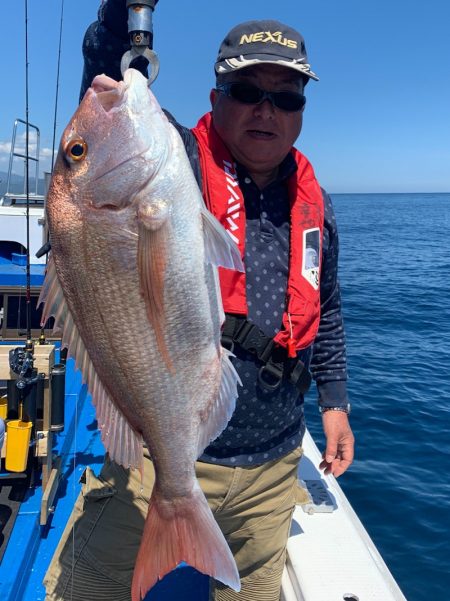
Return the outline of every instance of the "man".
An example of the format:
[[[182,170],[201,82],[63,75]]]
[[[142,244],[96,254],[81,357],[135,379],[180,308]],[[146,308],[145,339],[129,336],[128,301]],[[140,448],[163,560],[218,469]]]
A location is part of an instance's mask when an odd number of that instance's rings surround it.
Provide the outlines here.
[[[278,600],[288,534],[297,492],[296,476],[304,430],[303,395],[308,385],[308,367],[316,380],[327,442],[321,468],[339,477],[352,462],[354,441],[348,420],[345,347],[337,272],[338,237],[330,199],[320,188],[308,160],[291,147],[301,131],[305,100],[303,91],[310,79],[318,79],[308,64],[304,41],[298,32],[276,21],[253,21],[236,26],[223,40],[215,66],[216,85],[210,94],[212,113],[203,117],[192,131],[172,121],[180,133],[208,206],[243,250],[246,274],[221,273],[222,296],[228,317],[223,330],[223,344],[233,348],[235,365],[243,384],[234,414],[224,432],[208,446],[196,466],[197,476],[237,562],[242,586],[240,594],[213,582],[210,597],[217,600]],[[107,459],[99,479],[88,471],[74,513],[76,525],[73,541],[68,526],[46,576],[47,600],[129,600],[131,578],[153,481],[152,462],[146,457],[143,487],[138,474],[126,470]],[[100,69],[117,78],[117,62],[124,50],[126,13],[124,0],[110,0],[102,5],[98,21],[86,34],[84,86]]]

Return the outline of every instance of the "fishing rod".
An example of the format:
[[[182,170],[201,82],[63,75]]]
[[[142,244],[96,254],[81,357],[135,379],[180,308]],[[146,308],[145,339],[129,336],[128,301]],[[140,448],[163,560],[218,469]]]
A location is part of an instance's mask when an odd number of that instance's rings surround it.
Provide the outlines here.
[[[25,0],[25,101],[26,123],[26,140],[25,163],[26,207],[26,241],[27,246],[26,251],[26,344],[25,351],[31,353],[33,352],[33,342],[31,336],[31,280],[30,257],[30,205],[29,182],[29,82],[28,41],[28,0]]]
[[[57,114],[58,110],[59,91],[60,71],[61,57],[62,39],[64,15],[64,0],[61,0],[60,26],[59,31],[58,56],[57,60],[56,83],[55,96],[52,143],[52,151],[51,168],[50,173],[53,174],[54,164],[55,158],[56,138]],[[35,256],[40,259],[45,253],[46,257],[46,263],[48,263],[48,254],[51,248],[51,245],[49,239],[49,233],[47,228],[46,242],[38,251]],[[41,327],[41,330],[39,338],[39,345],[45,344],[46,340],[44,327]]]
[[[34,366],[34,346],[31,333],[31,280],[30,257],[30,202],[29,179],[29,84],[28,69],[29,65],[28,56],[28,0],[25,0],[25,111],[26,115],[25,164],[26,215],[26,342],[25,347],[17,347],[9,351],[9,362],[10,368],[18,377],[14,381],[14,392],[12,396],[16,397],[19,423],[30,423],[30,428],[34,427],[36,419],[36,398],[38,381],[43,379]]]
[[[52,446],[52,433],[64,430],[65,368],[64,364],[54,364],[54,346],[39,350],[39,357],[35,356],[35,348],[32,333],[30,220],[30,185],[29,160],[37,160],[30,156],[30,127],[35,127],[29,123],[29,81],[28,0],[25,0],[25,111],[26,115],[25,150],[23,157],[25,161],[26,218],[26,344],[9,350],[9,366],[12,373],[7,381],[7,440],[5,468],[8,472],[25,473],[29,475],[29,488],[33,487],[38,461],[42,461],[42,481],[47,497],[46,505],[42,503],[40,525],[46,525],[48,517],[48,508],[55,493],[52,479],[59,472],[51,452]],[[45,436],[47,440],[43,449],[38,449],[36,442]],[[44,397],[45,380],[48,380],[48,399]],[[39,344],[46,344],[42,329]],[[33,454],[29,455],[29,449],[34,446],[36,450]],[[44,427],[46,435],[37,430]],[[44,363],[45,358],[48,362],[48,371]],[[62,1],[61,28],[64,1]],[[39,154],[39,144],[37,144],[37,157]],[[43,369],[39,374],[38,369]],[[36,180],[38,175],[36,168]]]
[[[59,93],[60,67],[61,58],[62,36],[63,28],[64,6],[64,0],[61,0],[60,30],[59,33],[58,57],[57,64],[56,87],[55,98],[54,117],[53,128],[52,151],[51,172],[53,174],[55,152],[56,134],[57,116]]]

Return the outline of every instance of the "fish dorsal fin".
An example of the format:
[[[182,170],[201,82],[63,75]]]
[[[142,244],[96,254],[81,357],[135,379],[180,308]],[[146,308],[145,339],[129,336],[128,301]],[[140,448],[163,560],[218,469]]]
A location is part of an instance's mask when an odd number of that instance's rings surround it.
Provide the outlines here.
[[[200,456],[209,443],[216,438],[226,427],[234,411],[237,397],[238,395],[237,384],[242,385],[238,375],[230,360],[231,353],[227,350],[221,347],[221,381],[217,398],[212,405],[210,410],[206,418],[200,425],[198,444],[198,456]]]
[[[143,456],[141,436],[131,427],[123,414],[111,399],[100,380],[69,310],[57,277],[54,261],[50,259],[48,263],[46,275],[42,290],[39,299],[39,303],[44,302],[42,321],[44,325],[51,316],[55,318],[53,333],[62,333],[61,348],[67,348],[70,356],[74,358],[76,367],[81,370],[82,378],[92,396],[92,401],[96,409],[96,416],[101,434],[101,438],[106,450],[112,459],[123,466],[142,469]]]
[[[244,268],[238,247],[233,241],[219,222],[205,207],[202,211],[202,218],[204,235],[205,253],[205,260],[213,265],[243,272]]]

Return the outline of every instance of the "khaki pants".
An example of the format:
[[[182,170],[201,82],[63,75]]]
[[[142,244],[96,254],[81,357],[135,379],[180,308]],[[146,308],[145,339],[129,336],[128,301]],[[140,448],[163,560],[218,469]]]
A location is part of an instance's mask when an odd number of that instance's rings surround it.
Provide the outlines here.
[[[146,456],[143,483],[138,472],[126,470],[107,459],[98,479],[89,468],[85,473],[85,482],[44,580],[47,592],[46,601],[129,601],[132,575],[154,480],[154,471],[150,459]],[[285,551],[297,490],[297,468],[301,453],[300,447],[284,457],[259,466],[245,468],[220,466],[201,462],[196,463],[197,476],[211,508],[236,560],[240,575],[242,588],[240,594],[212,580],[210,598],[218,601],[279,601],[281,577],[285,560]]]

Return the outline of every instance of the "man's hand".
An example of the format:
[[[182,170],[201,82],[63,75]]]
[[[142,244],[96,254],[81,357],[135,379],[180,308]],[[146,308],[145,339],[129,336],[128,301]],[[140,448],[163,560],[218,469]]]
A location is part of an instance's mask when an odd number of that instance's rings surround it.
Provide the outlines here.
[[[347,414],[341,411],[327,411],[322,414],[323,427],[326,438],[326,449],[322,455],[323,459],[319,467],[324,470],[325,475],[332,473],[336,478],[342,475],[352,463],[354,455],[354,437],[350,427]]]

